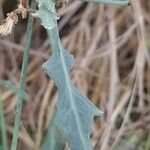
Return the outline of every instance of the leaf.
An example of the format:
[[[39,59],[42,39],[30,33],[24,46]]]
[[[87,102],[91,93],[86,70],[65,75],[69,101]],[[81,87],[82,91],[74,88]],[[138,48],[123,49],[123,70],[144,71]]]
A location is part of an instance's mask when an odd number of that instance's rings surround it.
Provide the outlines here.
[[[37,17],[41,19],[42,23],[42,24],[46,29],[50,30],[56,26],[56,24],[54,22],[60,18],[53,14],[51,11],[50,11],[45,8],[47,7],[42,6],[44,7],[40,7],[39,10],[35,11],[37,12],[32,15],[35,17]]]
[[[47,71],[48,75],[54,80],[58,89],[58,97],[57,110],[55,119],[55,123],[58,128],[63,134],[63,135],[68,142],[71,149],[72,150],[92,150],[92,146],[90,140],[90,136],[92,128],[92,122],[94,115],[99,116],[102,112],[92,104],[89,99],[82,94],[74,85],[71,80],[69,75],[69,71],[72,67],[74,62],[74,60],[73,56],[64,49],[60,43],[60,41],[57,27],[56,27],[51,30],[48,30],[48,31],[50,38],[53,51],[52,56],[47,62],[43,64],[43,68]]]
[[[43,64],[43,68],[47,71],[48,75],[54,80],[56,85],[58,89],[58,99],[56,116],[54,122],[56,126],[60,130],[64,137],[67,141],[69,145],[72,150],[91,150],[92,146],[90,142],[90,133],[91,135],[93,117],[97,114],[97,116],[101,114],[101,111],[92,104],[89,99],[82,94],[73,84],[70,78],[69,73],[69,72],[72,67],[74,63],[74,59],[72,55],[65,50],[62,46],[60,42],[57,24],[57,19],[58,19],[53,13],[52,14],[53,10],[49,9],[44,5],[48,2],[46,0],[42,1],[38,0],[39,4],[39,10],[34,15],[38,17],[42,20],[42,24],[47,30],[48,28],[48,33],[50,34],[51,44],[53,51],[52,57],[45,63]],[[44,146],[45,147],[50,144],[49,143],[46,139]]]

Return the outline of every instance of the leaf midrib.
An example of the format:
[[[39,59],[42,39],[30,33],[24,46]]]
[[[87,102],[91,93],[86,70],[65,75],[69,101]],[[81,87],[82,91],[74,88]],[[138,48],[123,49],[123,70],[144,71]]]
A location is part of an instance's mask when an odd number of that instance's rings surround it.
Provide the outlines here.
[[[78,118],[79,118],[77,113],[76,110],[75,105],[72,94],[70,84],[68,78],[69,80],[68,71],[66,67],[63,54],[61,49],[61,45],[59,42],[60,57],[61,55],[60,59],[61,58],[63,70],[65,77],[66,84],[68,89],[70,99],[70,103],[72,108],[75,115],[75,120],[76,118],[77,125],[81,139],[82,143],[83,143],[84,149],[86,148],[83,135],[81,129],[80,128],[80,124]]]

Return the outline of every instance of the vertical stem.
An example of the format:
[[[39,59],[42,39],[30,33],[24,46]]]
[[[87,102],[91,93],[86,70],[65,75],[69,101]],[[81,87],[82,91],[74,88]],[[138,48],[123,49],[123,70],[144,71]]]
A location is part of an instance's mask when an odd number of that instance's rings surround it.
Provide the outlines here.
[[[32,33],[33,19],[33,18],[30,14],[28,21],[26,37],[25,46],[24,48],[23,59],[21,71],[21,74],[19,86],[17,96],[17,106],[16,110],[15,123],[14,127],[13,136],[11,147],[11,150],[16,150],[17,146],[18,137],[19,133],[19,130],[21,122],[21,115],[23,103],[24,96],[25,90],[25,86],[27,71],[28,62],[29,58],[29,52],[31,41]],[[36,2],[33,0],[32,4],[32,8],[35,8],[36,6]]]
[[[2,100],[1,99],[1,94],[0,96],[0,122],[1,132],[2,142],[3,148],[4,150],[8,150],[7,139],[6,127],[5,122],[3,108]]]
[[[59,52],[60,46],[60,41],[58,27],[56,19],[55,22],[56,26],[52,29],[51,30],[47,30],[47,33],[49,41],[51,44],[52,49],[53,53],[58,52]]]

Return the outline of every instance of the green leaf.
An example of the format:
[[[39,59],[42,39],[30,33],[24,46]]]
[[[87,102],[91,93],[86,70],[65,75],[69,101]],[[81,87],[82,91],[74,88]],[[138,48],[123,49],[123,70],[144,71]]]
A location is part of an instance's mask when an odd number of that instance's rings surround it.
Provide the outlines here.
[[[60,19],[55,15],[53,14],[55,13],[53,13],[47,9],[45,8],[47,7],[42,6],[44,7],[40,7],[39,10],[35,11],[37,12],[32,15],[35,17],[37,17],[41,19],[42,23],[41,23],[46,29],[50,30],[56,26],[55,21],[56,20]]]
[[[72,67],[74,60],[73,56],[64,49],[60,43],[60,41],[57,27],[56,27],[51,30],[48,30],[49,36],[50,36],[51,44],[53,51],[52,57],[45,63],[43,64],[43,68],[47,71],[48,75],[54,80],[58,89],[58,97],[57,110],[55,119],[55,123],[58,128],[62,133],[66,140],[67,140],[71,150],[92,150],[92,146],[90,140],[90,136],[92,128],[92,123],[94,115],[99,116],[102,112],[92,104],[89,99],[80,92],[74,85],[71,80],[69,75],[69,71]]]

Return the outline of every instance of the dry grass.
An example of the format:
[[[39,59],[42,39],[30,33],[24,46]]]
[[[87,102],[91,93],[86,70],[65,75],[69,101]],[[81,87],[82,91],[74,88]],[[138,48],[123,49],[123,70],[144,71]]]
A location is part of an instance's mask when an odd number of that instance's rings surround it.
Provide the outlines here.
[[[71,73],[74,82],[84,93],[90,97],[97,106],[103,109],[104,115],[99,119],[95,120],[92,139],[95,150],[107,150],[116,149],[123,150],[142,149],[150,149],[149,145],[150,141],[149,139],[150,109],[150,60],[149,56],[150,42],[150,1],[146,0],[133,0],[130,7],[116,7],[101,5],[83,3],[76,1],[70,4],[69,6],[58,12],[61,17],[59,24],[62,41],[65,47],[75,55],[76,64]],[[20,136],[20,141],[18,149],[33,149],[40,145],[44,131],[47,127],[49,118],[51,116],[56,103],[57,91],[53,82],[46,75],[43,71],[41,66],[43,62],[48,58],[51,51],[44,31],[37,20],[34,25],[34,29],[30,61],[28,69],[28,75],[26,91],[28,97],[24,104],[22,119],[22,124]],[[25,33],[25,21],[21,21],[16,27],[12,35],[8,37],[0,39],[0,78],[9,80],[18,85],[19,79],[22,56],[22,51]],[[2,98],[3,101],[8,132],[11,139],[16,103],[16,98],[12,91],[7,89],[1,88]]]

